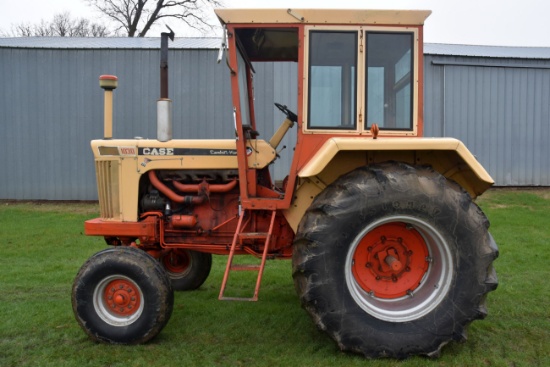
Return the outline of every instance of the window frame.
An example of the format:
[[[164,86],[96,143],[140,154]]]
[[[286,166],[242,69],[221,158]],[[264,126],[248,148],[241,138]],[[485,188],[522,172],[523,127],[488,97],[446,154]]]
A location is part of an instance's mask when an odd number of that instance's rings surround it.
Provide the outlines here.
[[[367,119],[367,74],[367,44],[367,33],[399,33],[412,34],[412,72],[411,81],[413,85],[411,99],[412,129],[397,128],[393,129],[381,128],[380,135],[391,136],[418,136],[419,128],[419,90],[420,86],[419,57],[419,51],[422,47],[419,43],[420,29],[416,26],[352,26],[330,25],[323,26],[309,25],[304,27],[304,59],[303,72],[304,76],[303,93],[303,120],[302,133],[307,134],[316,134],[363,135],[370,135],[370,128]],[[357,31],[357,60],[356,81],[355,128],[351,129],[330,127],[322,128],[309,126],[310,103],[309,99],[310,89],[310,35],[312,31],[344,32]]]

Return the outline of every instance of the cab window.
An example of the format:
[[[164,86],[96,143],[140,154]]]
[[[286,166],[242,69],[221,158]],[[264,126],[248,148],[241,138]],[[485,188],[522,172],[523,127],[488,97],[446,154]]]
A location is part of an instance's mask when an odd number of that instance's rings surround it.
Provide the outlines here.
[[[357,32],[331,31],[311,31],[310,35],[309,50],[309,79],[308,128],[329,129],[356,129],[356,99],[357,41]]]
[[[390,130],[412,130],[413,124],[413,33],[390,33],[366,32],[366,39],[367,48],[366,67],[367,71],[366,78],[367,83],[366,98],[366,129],[376,122],[381,129]]]

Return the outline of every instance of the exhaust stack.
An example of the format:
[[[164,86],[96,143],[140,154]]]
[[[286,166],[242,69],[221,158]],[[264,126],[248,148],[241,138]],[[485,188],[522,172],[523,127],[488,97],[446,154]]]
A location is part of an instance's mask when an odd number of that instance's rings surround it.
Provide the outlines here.
[[[165,32],[161,33],[161,50],[160,73],[160,98],[157,102],[157,140],[164,142],[172,140],[172,102],[168,96],[168,39],[174,41],[174,37],[175,33],[168,27],[166,27],[170,30],[169,34]]]
[[[101,75],[99,78],[99,83],[101,88],[104,89],[104,139],[112,139],[113,113],[113,90],[117,88],[117,83],[118,77],[111,75]]]

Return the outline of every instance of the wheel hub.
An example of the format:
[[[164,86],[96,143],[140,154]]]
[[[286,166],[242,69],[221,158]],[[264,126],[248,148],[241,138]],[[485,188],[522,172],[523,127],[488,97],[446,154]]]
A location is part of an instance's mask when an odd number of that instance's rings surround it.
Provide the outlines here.
[[[133,282],[125,279],[116,279],[111,281],[105,286],[104,293],[104,303],[111,313],[122,316],[126,316],[134,314],[139,308],[141,301],[140,295]]]
[[[420,285],[429,267],[429,252],[424,240],[418,231],[405,223],[397,222],[390,222],[375,228],[366,234],[359,243],[353,256],[352,272],[354,277],[361,288],[366,292],[378,298],[397,298],[412,294]]]

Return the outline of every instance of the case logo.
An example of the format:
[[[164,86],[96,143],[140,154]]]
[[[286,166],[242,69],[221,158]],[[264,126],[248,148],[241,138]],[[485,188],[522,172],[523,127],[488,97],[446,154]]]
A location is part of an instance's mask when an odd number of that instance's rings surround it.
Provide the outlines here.
[[[174,148],[143,148],[142,150],[142,154],[144,155],[161,156],[169,156],[174,155]]]

